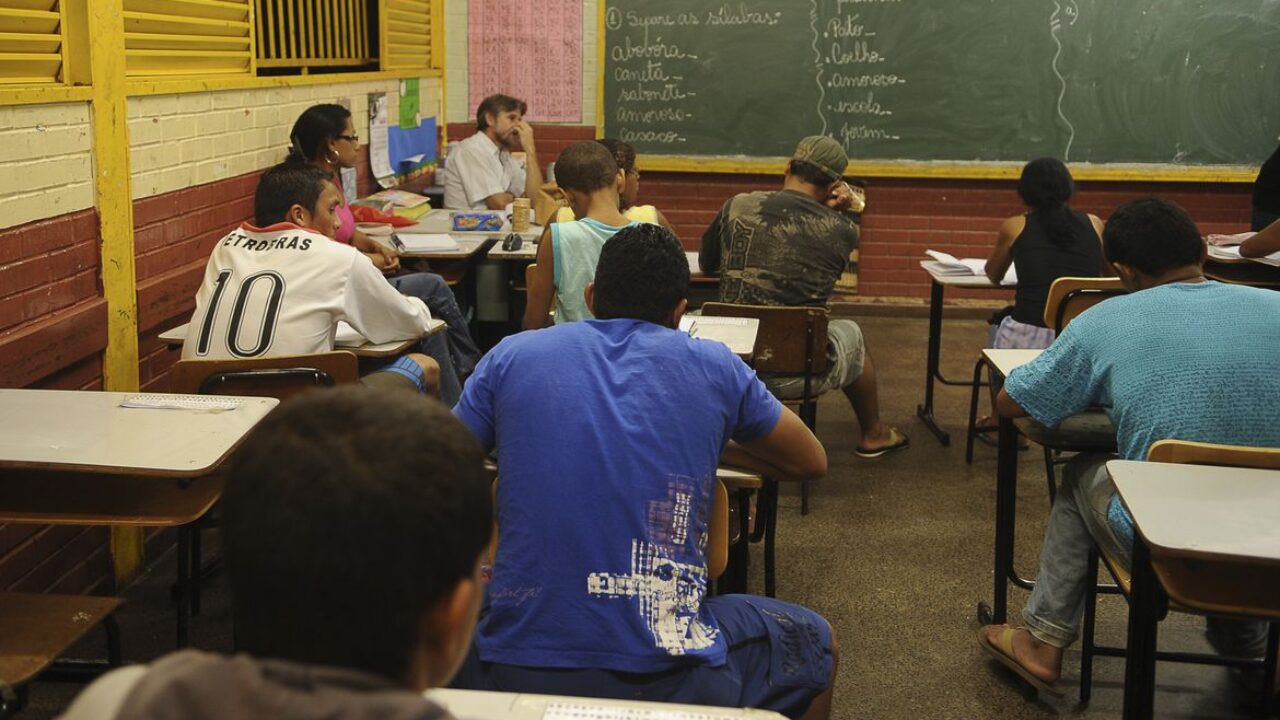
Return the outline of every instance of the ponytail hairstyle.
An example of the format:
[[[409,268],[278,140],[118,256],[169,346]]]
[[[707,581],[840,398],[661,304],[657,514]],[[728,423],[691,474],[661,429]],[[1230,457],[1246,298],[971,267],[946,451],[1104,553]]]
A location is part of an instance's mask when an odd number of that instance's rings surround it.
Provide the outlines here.
[[[1024,204],[1030,208],[1049,240],[1060,248],[1066,248],[1071,244],[1073,236],[1073,219],[1068,202],[1074,191],[1074,182],[1066,165],[1055,158],[1045,157],[1033,160],[1024,167],[1017,186],[1018,193]]]
[[[351,113],[345,107],[335,104],[317,104],[305,110],[296,121],[290,133],[290,147],[286,162],[309,163],[325,156],[329,142],[343,135]]]

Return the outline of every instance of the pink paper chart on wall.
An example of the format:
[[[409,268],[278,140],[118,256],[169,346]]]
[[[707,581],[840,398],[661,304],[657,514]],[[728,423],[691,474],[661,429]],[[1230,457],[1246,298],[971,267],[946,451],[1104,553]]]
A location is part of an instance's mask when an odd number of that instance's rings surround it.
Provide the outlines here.
[[[582,122],[582,0],[534,0],[518,3],[507,0],[472,0],[468,10],[468,73],[470,106],[473,111],[485,97],[497,92],[525,100],[529,105],[528,120],[536,122]]]

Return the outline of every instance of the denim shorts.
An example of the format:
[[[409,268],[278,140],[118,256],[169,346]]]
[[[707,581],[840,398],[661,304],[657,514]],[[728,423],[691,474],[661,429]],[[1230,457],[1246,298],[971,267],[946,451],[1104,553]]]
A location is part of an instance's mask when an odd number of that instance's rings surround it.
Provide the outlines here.
[[[727,643],[726,663],[719,666],[677,664],[668,670],[650,673],[633,673],[599,669],[537,668],[481,661],[474,645],[450,687],[470,689],[766,709],[797,719],[806,711],[813,700],[831,684],[833,667],[831,628],[825,619],[811,610],[770,598],[746,595],[726,595],[706,599],[703,605],[711,610]]]

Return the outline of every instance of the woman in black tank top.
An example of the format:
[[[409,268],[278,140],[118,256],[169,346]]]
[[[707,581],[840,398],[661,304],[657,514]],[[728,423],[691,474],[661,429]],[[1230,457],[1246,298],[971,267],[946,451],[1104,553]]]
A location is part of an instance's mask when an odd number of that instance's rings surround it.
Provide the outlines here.
[[[986,263],[986,275],[998,285],[1012,263],[1016,273],[1015,305],[1010,313],[991,329],[988,346],[995,348],[1039,349],[1049,347],[1055,336],[1054,331],[1044,325],[1043,314],[1049,288],[1056,278],[1109,276],[1113,273],[1103,256],[1101,242],[1103,222],[1094,215],[1073,211],[1067,204],[1074,191],[1074,182],[1066,166],[1056,158],[1038,158],[1024,166],[1017,188],[1020,198],[1029,209],[1027,213],[1006,219],[1000,229],[996,245]],[[979,438],[989,442],[987,432],[995,428],[994,420],[989,415],[978,421]],[[991,377],[992,403],[1000,385],[993,372]]]
[[[1100,237],[1103,229],[1103,222],[1095,216],[1073,211],[1067,204],[1075,187],[1067,167],[1055,158],[1040,158],[1025,165],[1018,186],[1018,194],[1030,210],[1026,214],[1009,218],[1003,223],[995,246],[986,264],[987,275],[996,283],[1013,263],[1018,280],[1012,319],[1021,324],[1044,329],[1043,312],[1049,287],[1058,277],[1093,277],[1113,274],[1103,257]]]

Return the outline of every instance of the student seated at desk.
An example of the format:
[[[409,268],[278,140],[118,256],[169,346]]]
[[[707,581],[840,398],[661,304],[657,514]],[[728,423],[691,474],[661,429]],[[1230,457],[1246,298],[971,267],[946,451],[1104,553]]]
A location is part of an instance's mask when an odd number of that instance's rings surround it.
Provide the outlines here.
[[[533,128],[523,119],[528,107],[524,101],[501,94],[496,94],[485,98],[478,107],[476,113],[477,132],[469,138],[451,145],[443,172],[444,206],[449,209],[470,210],[502,210],[517,197],[535,198],[543,182],[537,156]],[[526,157],[525,167],[521,168],[510,154],[517,147],[523,149]]]
[[[1105,254],[1131,294],[1108,299],[1077,317],[1041,356],[1010,373],[998,398],[998,412],[1009,417],[1029,416],[1050,428],[1093,405],[1104,404],[1116,428],[1121,458],[1143,461],[1151,444],[1165,438],[1238,445],[1280,447],[1280,424],[1275,421],[1280,404],[1280,365],[1276,358],[1276,338],[1280,337],[1280,292],[1206,281],[1200,270],[1207,250],[1192,219],[1176,204],[1152,198],[1133,201],[1118,208],[1109,220],[1103,236]],[[986,626],[978,639],[984,649],[1037,687],[1048,688],[1059,678],[1064,648],[1076,640],[1086,592],[1093,592],[1094,577],[1087,577],[1087,553],[1093,541],[1128,565],[1134,528],[1104,467],[1110,455],[1080,454],[1068,465],[1049,518],[1036,585],[1023,613],[1024,627]],[[1265,624],[1208,617],[1208,639],[1221,652],[1245,656],[1261,656],[1266,640]]]
[[[449,713],[423,698],[421,691],[447,683],[467,651],[483,592],[479,561],[491,535],[491,494],[479,445],[442,404],[405,393],[344,388],[312,393],[283,404],[262,421],[235,455],[221,502],[222,552],[230,587],[238,653],[230,656],[194,650],[178,651],[149,664],[119,668],[96,681],[72,703],[63,720],[222,718],[301,720],[372,718],[446,720]]]
[[[668,229],[672,229],[668,221],[654,205],[638,205],[639,183],[640,173],[636,166],[636,151],[630,144],[611,138],[595,140],[611,153],[623,175],[623,180],[618,189],[620,202],[619,209],[625,217],[632,221],[654,223]],[[575,218],[573,209],[567,206],[560,208],[556,215],[556,222],[572,222]]]
[[[774,709],[791,717],[823,718],[829,713],[835,660],[834,635],[826,620],[809,610],[772,599],[741,595],[705,597],[709,581],[705,553],[713,487],[720,457],[782,479],[818,478],[827,471],[824,448],[794,413],[787,412],[740,359],[722,344],[694,339],[676,329],[687,304],[690,271],[682,248],[671,232],[652,224],[638,224],[623,229],[605,244],[587,298],[597,318],[507,337],[483,358],[454,412],[488,448],[498,449],[498,551],[473,651],[455,681],[455,687]]]
[[[594,275],[601,247],[620,230],[634,222],[620,212],[619,189],[624,183],[623,175],[610,152],[598,142],[585,141],[572,144],[563,150],[556,161],[557,181],[578,220],[552,223],[546,227],[539,244],[534,272],[529,284],[524,322],[526,330],[543,327],[555,299],[557,310],[554,320],[558,324],[593,318],[582,293]]]
[[[986,263],[986,274],[993,284],[999,285],[1012,263],[1018,279],[1013,306],[991,330],[987,347],[1015,349],[1040,349],[1048,347],[1054,339],[1054,330],[1045,326],[1043,316],[1050,286],[1060,277],[1094,277],[1113,274],[1103,257],[1100,237],[1105,224],[1096,216],[1072,210],[1068,203],[1074,192],[1074,182],[1067,167],[1055,158],[1046,157],[1031,161],[1023,168],[1017,187],[1018,195],[1030,212],[1005,219],[1000,229],[996,243]],[[978,421],[978,429],[990,431],[995,428],[995,421],[989,416]],[[991,383],[993,396],[999,385]]]
[[[402,295],[390,286],[369,260],[352,246],[331,242],[339,222],[335,210],[340,201],[338,191],[321,170],[306,164],[285,162],[264,173],[255,192],[255,224],[244,223],[217,243],[211,252],[182,351],[183,358],[218,358],[298,355],[332,351],[338,321],[344,320],[371,342],[381,343],[422,337],[430,329],[431,313],[420,299]],[[430,335],[420,342],[422,353],[399,359],[385,370],[413,382],[421,390],[441,395],[446,402],[456,401],[461,389],[443,335]],[[365,382],[397,379],[379,372]]]
[[[742,193],[728,200],[704,233],[698,261],[703,273],[721,276],[719,302],[753,305],[790,306],[825,306],[858,241],[860,231],[852,212],[862,209],[863,198],[841,178],[849,163],[844,148],[829,136],[812,136],[802,139],[785,170],[782,191]],[[861,433],[854,451],[860,457],[873,458],[909,447],[908,436],[881,422],[875,370],[858,323],[846,318],[835,318],[828,323],[829,371],[813,387],[816,395],[837,388],[844,392],[857,418]],[[764,379],[772,392],[782,399],[797,399],[803,395],[804,383],[801,377],[775,375]]]
[[[459,378],[464,379],[474,368],[481,354],[470,334],[468,324],[451,289],[442,277],[433,273],[400,273],[399,255],[396,251],[373,240],[357,227],[341,185],[341,169],[354,167],[358,159],[359,139],[355,133],[350,111],[338,104],[319,104],[309,108],[298,117],[291,131],[288,161],[310,164],[322,170],[338,189],[341,200],[336,210],[339,221],[333,240],[354,246],[368,257],[376,267],[388,275],[387,281],[403,294],[422,299],[434,316],[445,321],[448,328],[448,344],[452,363]]]

